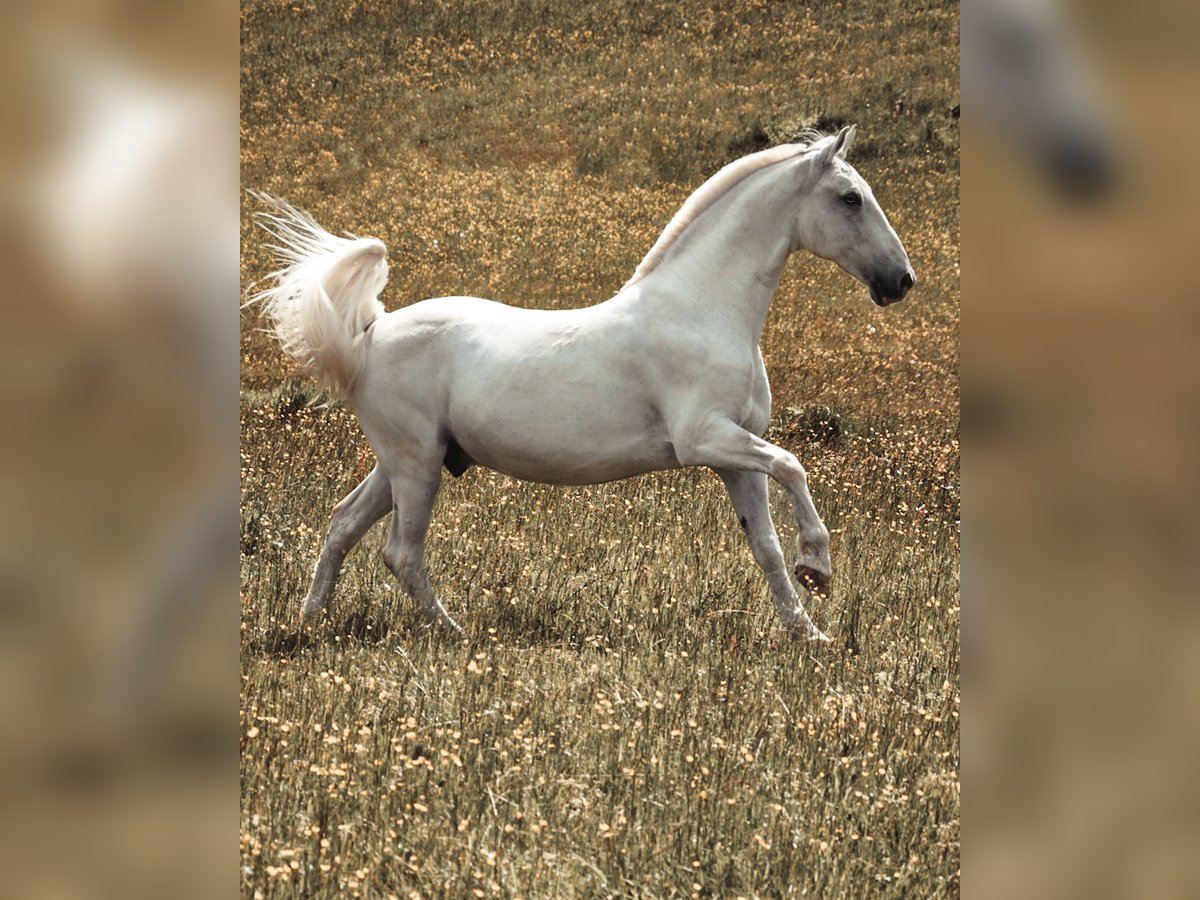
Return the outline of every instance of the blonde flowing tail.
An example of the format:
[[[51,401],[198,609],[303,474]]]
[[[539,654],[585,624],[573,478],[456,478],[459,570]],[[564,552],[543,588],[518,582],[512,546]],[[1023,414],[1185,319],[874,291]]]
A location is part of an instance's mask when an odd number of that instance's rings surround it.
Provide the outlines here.
[[[349,396],[363,367],[367,348],[363,332],[385,310],[378,297],[387,279],[386,245],[374,238],[336,237],[319,226],[310,216],[287,203],[258,192],[251,192],[256,198],[271,206],[273,211],[256,213],[256,223],[277,240],[271,247],[283,267],[267,276],[275,285],[255,295],[250,302],[262,302],[284,352],[293,357],[335,395]]]

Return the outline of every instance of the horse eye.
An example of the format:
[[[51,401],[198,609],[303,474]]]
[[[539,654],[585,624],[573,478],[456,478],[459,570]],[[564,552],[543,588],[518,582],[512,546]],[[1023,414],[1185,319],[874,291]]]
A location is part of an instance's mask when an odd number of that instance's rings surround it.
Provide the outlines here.
[[[856,192],[851,192],[843,196],[843,199],[846,204],[852,206],[861,206],[862,202],[861,196]]]

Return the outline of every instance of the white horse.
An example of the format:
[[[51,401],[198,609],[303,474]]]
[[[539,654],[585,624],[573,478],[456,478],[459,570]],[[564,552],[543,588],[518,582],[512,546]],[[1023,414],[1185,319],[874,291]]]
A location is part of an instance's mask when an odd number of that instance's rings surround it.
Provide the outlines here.
[[[281,202],[258,221],[277,238],[284,268],[272,275],[277,284],[261,294],[283,348],[349,402],[378,459],[375,469],[337,506],[300,615],[305,619],[323,611],[333,595],[345,555],[389,509],[394,512],[384,560],[431,622],[458,629],[431,587],[425,560],[425,541],[443,466],[456,476],[476,464],[529,481],[568,485],[597,483],[686,466],[710,466],[722,478],[785,626],[804,638],[829,641],[811,620],[792,584],[768,506],[767,476],[789,491],[798,523],[796,576],[805,589],[827,595],[831,577],[829,538],[808,490],[805,470],[793,454],[762,439],[772,400],[759,345],[768,309],[789,255],[802,248],[836,263],[865,284],[880,307],[901,300],[916,281],[906,253],[864,179],[844,160],[855,131],[851,126],[836,134],[767,149],[728,164],[690,196],[629,280],[611,300],[572,310],[529,310],[471,297],[432,298],[387,314],[377,297],[387,278],[386,248],[376,239],[332,236],[304,214]]]

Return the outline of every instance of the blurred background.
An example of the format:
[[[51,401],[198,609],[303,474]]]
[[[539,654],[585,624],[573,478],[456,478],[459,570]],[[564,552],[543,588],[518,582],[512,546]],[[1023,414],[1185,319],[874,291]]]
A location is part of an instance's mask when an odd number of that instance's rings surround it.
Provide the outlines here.
[[[0,834],[7,894],[24,897],[217,896],[236,891],[237,817],[236,503],[237,491],[237,8],[231,4],[108,3],[51,3],[4,11],[0,220],[6,288],[0,296],[0,395],[8,412],[0,453]],[[1194,278],[1199,8],[1188,2],[962,0],[964,523],[966,879],[977,893],[998,895],[1192,897],[1200,887],[1200,817],[1197,594],[1198,319]]]
[[[1195,49],[1200,12],[1194,4],[1163,2],[1134,6],[1102,0],[962,0],[961,16],[963,300],[962,347],[964,546],[963,561],[965,877],[981,894],[1049,897],[1194,897],[1200,888],[1200,790],[1194,769],[1200,742],[1197,582],[1198,328],[1194,266],[1197,122],[1193,114],[1200,72]]]
[[[0,222],[5,288],[0,298],[0,399],[6,412],[0,455],[0,845],[6,897],[214,897],[236,892],[237,812],[237,336],[240,287],[237,272],[237,8],[235,4],[56,3],[6,6],[0,31],[0,106],[4,123],[0,177]]]

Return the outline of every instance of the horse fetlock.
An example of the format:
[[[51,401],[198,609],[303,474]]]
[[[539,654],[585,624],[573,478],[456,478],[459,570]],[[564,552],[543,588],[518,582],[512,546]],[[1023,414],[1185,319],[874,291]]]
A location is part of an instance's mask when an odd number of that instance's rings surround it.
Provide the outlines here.
[[[823,564],[828,566],[830,555],[830,542],[828,532],[823,525],[806,535],[802,535],[797,538],[798,549],[801,560],[816,560],[815,566],[819,567]]]

